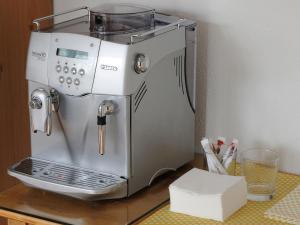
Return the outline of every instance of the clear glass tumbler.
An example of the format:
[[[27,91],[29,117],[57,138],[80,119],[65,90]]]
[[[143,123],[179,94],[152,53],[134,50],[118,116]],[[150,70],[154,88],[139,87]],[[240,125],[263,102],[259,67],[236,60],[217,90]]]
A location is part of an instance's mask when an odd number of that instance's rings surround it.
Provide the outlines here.
[[[245,176],[246,181],[247,183],[248,195],[247,199],[255,201],[264,201],[271,200],[275,194],[275,190],[276,180],[278,169],[279,155],[274,151],[267,149],[252,149],[241,152],[241,175]]]

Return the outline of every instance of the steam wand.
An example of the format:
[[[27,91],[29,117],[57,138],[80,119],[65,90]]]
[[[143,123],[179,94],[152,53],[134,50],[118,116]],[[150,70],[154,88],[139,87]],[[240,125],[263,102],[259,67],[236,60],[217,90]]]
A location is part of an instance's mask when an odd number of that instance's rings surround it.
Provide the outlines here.
[[[115,109],[113,102],[109,100],[105,100],[99,105],[97,118],[98,132],[99,150],[100,155],[103,155],[105,150],[105,145],[106,127],[106,117],[107,115],[111,115],[114,111],[114,107]]]

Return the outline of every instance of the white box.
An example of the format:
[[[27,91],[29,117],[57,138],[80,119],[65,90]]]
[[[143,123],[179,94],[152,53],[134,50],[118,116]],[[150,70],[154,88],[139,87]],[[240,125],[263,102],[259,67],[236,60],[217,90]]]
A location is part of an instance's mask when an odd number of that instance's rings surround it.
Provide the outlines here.
[[[247,185],[244,177],[236,176],[223,175],[207,172],[207,171],[194,168],[176,180],[169,186],[171,211],[199,217],[221,221],[223,221],[247,203]]]

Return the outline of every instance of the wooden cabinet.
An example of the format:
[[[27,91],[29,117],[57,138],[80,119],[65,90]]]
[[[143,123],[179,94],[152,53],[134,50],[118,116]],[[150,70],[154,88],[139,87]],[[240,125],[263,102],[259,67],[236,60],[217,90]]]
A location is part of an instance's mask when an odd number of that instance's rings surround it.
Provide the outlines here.
[[[25,72],[27,49],[30,33],[31,22],[34,18],[47,15],[52,14],[53,8],[52,0],[1,0],[0,3],[0,191],[14,185],[17,181],[7,175],[7,167],[17,161],[25,157],[30,154],[29,126],[29,122],[27,102],[27,83],[25,79]]]
[[[36,218],[20,214],[11,212],[10,211],[2,210],[0,208],[0,216],[7,218],[8,222],[8,225],[60,225],[60,224],[43,220],[41,219]]]

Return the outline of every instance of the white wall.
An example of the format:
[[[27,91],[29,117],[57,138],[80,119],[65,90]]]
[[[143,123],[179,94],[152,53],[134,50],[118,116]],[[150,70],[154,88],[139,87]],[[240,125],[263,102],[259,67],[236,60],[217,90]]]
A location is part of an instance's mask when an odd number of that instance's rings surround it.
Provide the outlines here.
[[[296,0],[163,0],[136,0],[118,1],[96,0],[54,0],[55,11],[59,11],[82,5],[94,6],[106,2],[131,2],[149,6],[182,16],[196,20],[199,24],[198,61],[198,81],[197,136],[218,136],[237,137],[241,142],[240,150],[252,147],[268,147],[280,151],[281,159],[281,169],[289,172],[300,173],[300,51],[300,1]]]

